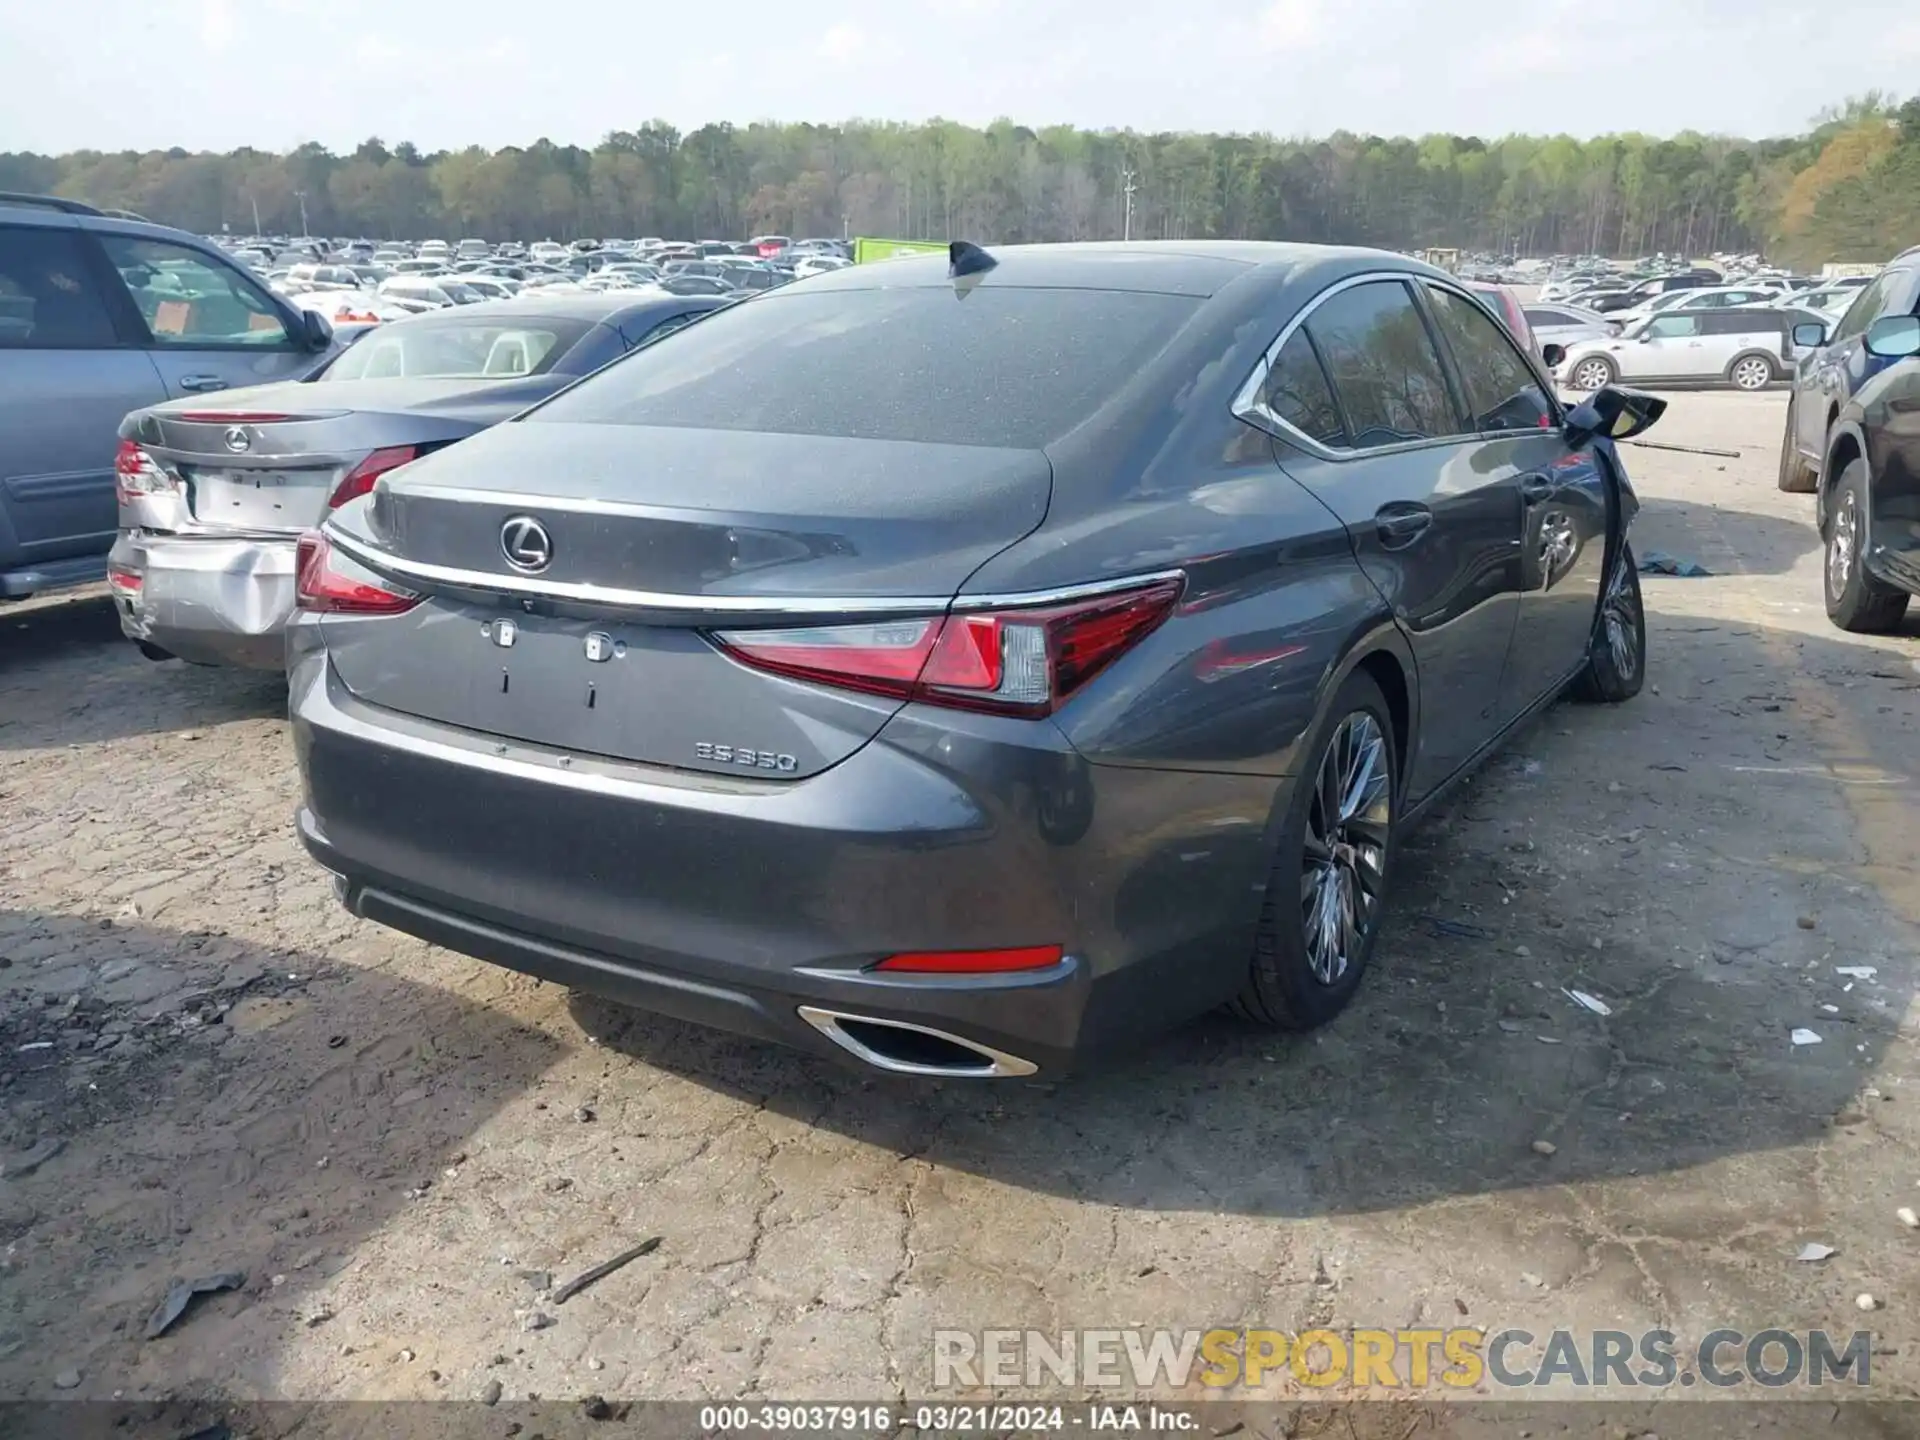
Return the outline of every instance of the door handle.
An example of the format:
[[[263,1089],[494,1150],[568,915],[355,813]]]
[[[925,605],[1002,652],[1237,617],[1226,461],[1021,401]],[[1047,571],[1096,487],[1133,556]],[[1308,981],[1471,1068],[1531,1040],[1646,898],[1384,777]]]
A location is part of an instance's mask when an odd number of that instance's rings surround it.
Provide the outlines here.
[[[1433,515],[1426,506],[1408,503],[1399,503],[1382,507],[1376,514],[1376,529],[1383,543],[1389,548],[1396,548],[1410,544],[1429,529],[1433,521]]]
[[[1530,505],[1540,503],[1548,499],[1553,495],[1555,487],[1551,479],[1544,475],[1532,474],[1524,477],[1521,482],[1520,491],[1523,502]]]
[[[227,388],[228,383],[223,377],[216,375],[183,376],[178,382],[181,389],[192,392],[207,392]]]

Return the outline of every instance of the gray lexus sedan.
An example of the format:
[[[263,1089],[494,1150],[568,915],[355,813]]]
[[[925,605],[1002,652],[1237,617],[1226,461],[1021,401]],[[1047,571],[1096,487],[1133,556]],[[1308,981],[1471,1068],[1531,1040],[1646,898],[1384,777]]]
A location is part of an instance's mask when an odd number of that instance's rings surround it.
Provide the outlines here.
[[[638,1006],[907,1074],[989,1078],[1061,1071],[1228,1001],[1259,1023],[1302,1029],[1331,1020],[1356,992],[1378,933],[1404,827],[1513,729],[1566,691],[1605,702],[1631,698],[1645,676],[1645,626],[1626,528],[1638,507],[1612,442],[1647,428],[1665,402],[1608,386],[1569,412],[1498,320],[1447,274],[1387,252],[1259,243],[1145,243],[982,248],[960,242],[946,255],[848,267],[723,311],[463,444],[390,472],[300,541],[290,700],[305,789],[298,830],[353,912],[478,957]]]

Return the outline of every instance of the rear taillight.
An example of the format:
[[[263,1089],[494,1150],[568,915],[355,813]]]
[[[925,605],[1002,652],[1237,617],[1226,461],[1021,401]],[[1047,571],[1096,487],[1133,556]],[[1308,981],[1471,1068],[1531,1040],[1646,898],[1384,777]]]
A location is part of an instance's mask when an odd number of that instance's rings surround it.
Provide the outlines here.
[[[171,492],[177,488],[174,478],[147,452],[133,441],[123,440],[119,443],[114,465],[117,501],[124,503],[136,497]]]
[[[371,491],[380,476],[417,458],[419,451],[415,446],[399,446],[377,450],[370,454],[343,477],[327,502],[330,509],[337,508]]]
[[[1088,681],[1163,622],[1181,593],[1182,581],[1170,579],[1069,604],[852,625],[718,632],[712,637],[736,658],[763,670],[856,690],[964,709],[1030,716],[1048,715]]]
[[[296,602],[298,609],[314,613],[389,615],[404,613],[420,603],[422,596],[390,587],[370,571],[339,554],[321,532],[311,530],[298,538],[296,554]]]
[[[137,600],[143,591],[143,576],[139,573],[120,566],[110,565],[107,574],[108,587],[114,594],[124,599]]]
[[[185,422],[228,425],[243,424],[283,423],[298,418],[281,412],[265,412],[230,410],[177,411],[167,418]]]

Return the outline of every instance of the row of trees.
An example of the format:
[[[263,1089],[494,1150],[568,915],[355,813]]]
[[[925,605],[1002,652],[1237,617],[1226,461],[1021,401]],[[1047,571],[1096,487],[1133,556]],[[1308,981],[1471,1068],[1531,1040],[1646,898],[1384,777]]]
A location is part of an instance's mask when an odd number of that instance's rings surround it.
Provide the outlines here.
[[[762,232],[980,238],[1006,243],[1117,237],[1130,222],[1134,237],[1253,237],[1406,246],[1439,245],[1518,254],[1759,251],[1792,263],[1881,259],[1920,238],[1920,97],[1903,104],[1875,93],[1824,114],[1805,135],[1759,142],[1687,133],[1678,136],[1386,138],[1339,132],[1323,139],[1031,129],[1002,119],[980,130],[952,122],[708,125],[685,134],[660,120],[609,134],[592,149],[540,140],[525,148],[432,152],[370,138],[347,156],[310,143],[290,152],[0,154],[0,189],[59,193],[200,231],[503,239],[592,236],[730,237]]]

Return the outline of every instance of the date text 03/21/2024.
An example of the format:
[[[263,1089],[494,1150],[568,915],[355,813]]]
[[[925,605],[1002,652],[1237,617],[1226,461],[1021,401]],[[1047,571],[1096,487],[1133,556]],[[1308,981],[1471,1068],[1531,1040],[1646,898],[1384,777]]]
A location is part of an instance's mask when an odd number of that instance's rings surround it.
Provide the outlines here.
[[[1201,1417],[1194,1411],[1154,1404],[923,1404],[914,1407],[806,1405],[720,1405],[703,1407],[699,1416],[702,1433],[801,1433],[890,1435],[908,1423],[919,1433],[1021,1433],[1083,1431],[1130,1434],[1145,1431],[1180,1433],[1198,1431]]]

